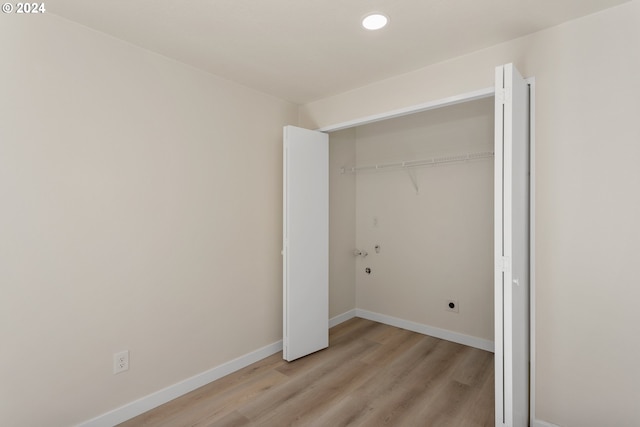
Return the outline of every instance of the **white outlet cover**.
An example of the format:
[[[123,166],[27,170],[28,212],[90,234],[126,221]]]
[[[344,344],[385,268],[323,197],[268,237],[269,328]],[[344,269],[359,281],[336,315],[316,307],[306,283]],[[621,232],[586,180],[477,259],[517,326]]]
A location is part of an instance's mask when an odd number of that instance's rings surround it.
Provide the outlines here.
[[[129,350],[124,351],[120,352],[114,354],[114,364],[113,368],[114,374],[117,374],[129,370]]]

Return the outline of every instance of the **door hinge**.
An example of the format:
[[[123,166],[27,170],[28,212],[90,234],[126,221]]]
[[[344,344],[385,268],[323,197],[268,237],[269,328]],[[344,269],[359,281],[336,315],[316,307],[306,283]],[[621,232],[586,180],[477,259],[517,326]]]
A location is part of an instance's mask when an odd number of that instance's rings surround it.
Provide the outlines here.
[[[510,272],[511,270],[511,261],[510,257],[503,257],[505,256],[501,257],[497,260],[497,265],[498,271],[505,272]]]
[[[509,101],[510,101],[511,97],[511,92],[510,88],[502,88],[497,90],[496,95],[497,98],[500,103],[504,104]]]

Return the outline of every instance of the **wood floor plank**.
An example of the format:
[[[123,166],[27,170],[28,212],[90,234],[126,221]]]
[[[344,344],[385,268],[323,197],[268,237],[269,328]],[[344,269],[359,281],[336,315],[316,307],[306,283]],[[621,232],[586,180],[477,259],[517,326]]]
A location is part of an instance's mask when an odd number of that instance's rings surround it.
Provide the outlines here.
[[[361,359],[363,362],[375,365],[385,366],[394,360],[406,351],[422,340],[424,336],[407,330],[398,330],[396,329],[394,334],[386,336],[379,341],[382,345],[374,351],[364,355]]]
[[[174,418],[183,418],[185,413],[194,414],[188,417],[193,418],[201,406],[217,404],[224,409],[224,405],[215,397],[222,396],[229,400],[234,394],[233,389],[239,387],[242,391],[236,392],[248,398],[252,395],[243,389],[252,383],[262,384],[262,375],[266,374],[273,380],[284,380],[284,377],[273,377],[273,370],[286,363],[279,354],[268,357],[225,377],[197,389],[186,395],[173,400],[162,406],[163,411],[150,411],[124,423],[120,424],[121,427],[148,426],[160,427],[176,425],[172,423]]]
[[[179,425],[204,425],[224,417],[255,397],[263,394],[276,385],[287,381],[287,377],[276,371],[262,372],[250,381],[238,383],[233,387],[225,387],[223,392],[216,390],[210,393],[199,389],[180,398],[168,403],[165,409],[162,413],[151,411],[123,424],[124,427],[141,426],[168,427]]]
[[[429,400],[424,397],[429,393],[434,394],[448,382],[453,368],[466,347],[453,343],[429,337],[422,341],[430,343],[418,354],[422,356],[409,363],[406,357],[400,357],[396,363],[398,368],[402,367],[405,370],[390,369],[387,378],[380,378],[375,382],[368,384],[371,393],[365,394],[362,399],[369,409],[360,413],[366,415],[352,421],[364,426],[417,425],[415,420],[405,423],[405,418],[419,410]]]
[[[313,427],[372,426],[417,427],[422,426],[485,427],[494,426],[494,379],[493,354],[480,350],[363,319],[354,318],[331,329],[329,348],[292,362],[283,361],[280,354],[273,355],[122,424],[123,427],[143,426],[166,427],[252,427],[309,426]]]
[[[452,380],[447,382],[441,392],[434,397],[429,405],[422,408],[416,414],[416,418],[426,426],[452,426],[457,424],[457,415],[463,408],[470,398],[470,386]]]
[[[495,378],[493,366],[493,355],[491,354],[491,365],[486,370],[483,377],[475,384],[474,390],[474,394],[469,405],[468,403],[465,409],[460,412],[459,418],[457,426],[462,427],[491,427],[495,426],[495,400],[494,396],[495,392]]]
[[[351,360],[356,358],[355,356],[371,349],[379,344],[362,339],[356,341],[351,345],[343,348],[332,356],[322,359],[313,367],[308,367],[303,373],[294,376],[286,383],[281,386],[276,388],[270,393],[266,393],[243,407],[240,412],[251,420],[264,418],[264,414],[270,411],[274,411],[289,400],[296,399],[299,394],[311,387],[315,387],[324,377],[328,376]],[[297,363],[305,363],[302,359]],[[339,376],[335,379],[339,380]]]
[[[219,419],[215,421],[210,422],[206,422],[206,420],[204,424],[195,424],[190,427],[244,427],[252,425],[249,419],[238,413],[239,412],[234,411]]]
[[[331,408],[335,402],[346,396],[355,385],[365,377],[370,376],[370,370],[367,365],[357,360],[351,360],[342,365],[331,374],[324,377],[308,388],[302,391],[293,398],[288,400],[274,410],[263,414],[259,417],[251,420],[257,425],[290,426],[308,426],[312,421]]]
[[[452,347],[450,343],[426,336],[422,336],[421,340],[400,355],[385,367],[376,366],[375,373],[370,379],[352,392],[348,399],[343,400],[330,409],[321,419],[311,425],[317,426],[328,425],[334,426],[351,425],[376,425],[379,421],[381,414],[388,415],[400,404],[412,401],[418,390],[425,387],[423,382],[443,374],[442,366],[435,362],[446,359],[448,354],[454,354],[458,347]],[[415,385],[412,390],[407,391],[406,387],[407,383]],[[433,371],[426,375],[425,370]]]
[[[489,366],[493,364],[493,354],[479,349],[472,348],[468,348],[465,358],[456,369],[456,373],[453,379],[461,383],[469,385],[474,385],[478,382],[484,380],[484,377],[488,371]]]

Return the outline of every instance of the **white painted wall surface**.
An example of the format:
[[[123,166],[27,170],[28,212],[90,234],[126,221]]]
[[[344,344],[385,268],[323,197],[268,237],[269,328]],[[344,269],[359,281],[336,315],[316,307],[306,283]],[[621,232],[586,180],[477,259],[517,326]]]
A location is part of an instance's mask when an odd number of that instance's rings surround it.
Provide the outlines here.
[[[341,174],[340,169],[355,162],[356,157],[355,128],[329,133],[329,136],[329,270],[329,319],[350,311],[356,309],[355,274],[355,258],[353,254],[356,240],[356,177],[351,174]]]
[[[296,106],[199,71],[51,15],[23,17],[8,14],[0,18],[0,82],[0,316],[0,424],[8,426],[70,426],[93,417],[277,341],[282,337],[281,237],[282,233],[282,125],[297,122]],[[113,352],[130,350],[130,371],[113,376]]]
[[[640,106],[640,1],[634,1],[528,36],[336,96],[308,104],[301,108],[301,125],[315,128],[492,86],[494,66],[511,62],[525,75],[536,77],[536,272],[536,317],[537,375],[535,379],[536,418],[564,427],[637,426],[637,403],[640,399],[640,340],[640,311],[635,307],[640,295],[638,286],[640,250],[640,200],[637,196],[640,176],[637,160],[640,156],[640,128],[637,124]]]

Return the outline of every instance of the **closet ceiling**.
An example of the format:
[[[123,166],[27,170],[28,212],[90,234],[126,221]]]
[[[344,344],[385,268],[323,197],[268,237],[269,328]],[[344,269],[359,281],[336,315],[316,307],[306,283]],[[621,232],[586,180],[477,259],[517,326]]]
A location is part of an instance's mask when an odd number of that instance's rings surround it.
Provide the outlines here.
[[[163,55],[264,92],[301,104],[349,90],[518,37],[623,3],[627,0],[288,0],[55,0],[46,3],[47,11]],[[375,32],[364,30],[360,24],[362,17],[373,10],[389,15],[390,23],[386,28]]]

